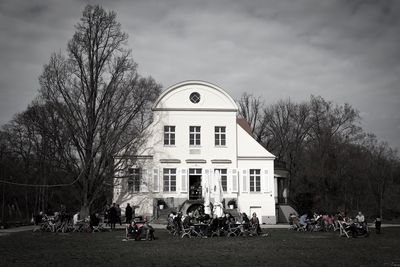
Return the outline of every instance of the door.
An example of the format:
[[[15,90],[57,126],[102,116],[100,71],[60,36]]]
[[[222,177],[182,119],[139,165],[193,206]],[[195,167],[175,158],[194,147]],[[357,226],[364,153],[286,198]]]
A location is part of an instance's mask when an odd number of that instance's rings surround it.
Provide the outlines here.
[[[193,200],[200,199],[202,198],[201,175],[201,169],[189,169],[189,199]]]

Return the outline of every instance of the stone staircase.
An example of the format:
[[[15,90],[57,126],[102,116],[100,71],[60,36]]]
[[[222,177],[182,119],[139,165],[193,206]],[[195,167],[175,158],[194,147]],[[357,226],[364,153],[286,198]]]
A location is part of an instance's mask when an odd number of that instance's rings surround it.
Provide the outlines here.
[[[176,211],[176,208],[167,208],[163,209],[158,209],[157,211],[158,213],[156,219],[153,220],[152,223],[161,224],[167,224],[167,220],[168,216],[171,212]]]

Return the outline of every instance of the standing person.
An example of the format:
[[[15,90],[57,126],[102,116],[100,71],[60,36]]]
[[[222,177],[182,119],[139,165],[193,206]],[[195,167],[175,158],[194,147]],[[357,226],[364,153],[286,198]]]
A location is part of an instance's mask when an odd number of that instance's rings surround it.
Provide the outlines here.
[[[89,224],[92,231],[93,231],[93,230],[95,226],[99,226],[100,222],[100,220],[98,214],[99,213],[92,213],[90,216]]]
[[[375,222],[375,226],[376,234],[380,234],[381,230],[381,219],[379,215],[376,217],[374,224]]]
[[[116,205],[117,216],[116,218],[120,225],[122,225],[121,218],[121,209],[119,204]]]
[[[110,206],[107,204],[106,204],[103,210],[104,216],[104,222],[106,226],[110,225],[110,218],[109,214]]]
[[[117,220],[117,212],[116,205],[114,202],[109,210],[109,217],[111,229],[115,229],[115,224]]]
[[[132,216],[133,212],[132,208],[128,202],[125,210],[126,223],[129,224],[130,224],[132,220]]]

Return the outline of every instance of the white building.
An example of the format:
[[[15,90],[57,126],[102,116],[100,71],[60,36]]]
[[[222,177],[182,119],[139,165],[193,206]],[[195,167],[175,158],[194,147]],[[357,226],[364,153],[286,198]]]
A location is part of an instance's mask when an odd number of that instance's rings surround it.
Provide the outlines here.
[[[185,81],[169,88],[163,92],[153,106],[154,120],[147,133],[148,137],[137,155],[130,156],[125,166],[125,170],[118,172],[115,179],[114,196],[114,201],[124,207],[129,203],[137,206],[136,213],[151,217],[157,210],[157,200],[163,199],[168,207],[177,208],[190,199],[201,199],[201,183],[202,175],[212,172],[217,169],[221,172],[225,203],[232,199],[236,200],[238,211],[250,214],[256,212],[262,223],[276,224],[275,196],[278,184],[274,181],[274,156],[264,148],[251,136],[237,117],[238,108],[234,100],[221,88],[212,84],[201,81]]]

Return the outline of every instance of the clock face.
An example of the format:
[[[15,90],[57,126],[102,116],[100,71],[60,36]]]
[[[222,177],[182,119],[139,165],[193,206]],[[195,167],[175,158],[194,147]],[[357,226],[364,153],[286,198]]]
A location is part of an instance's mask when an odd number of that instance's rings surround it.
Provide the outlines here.
[[[198,92],[195,92],[191,93],[189,98],[191,102],[197,104],[195,103],[199,103],[200,99],[200,94]]]

